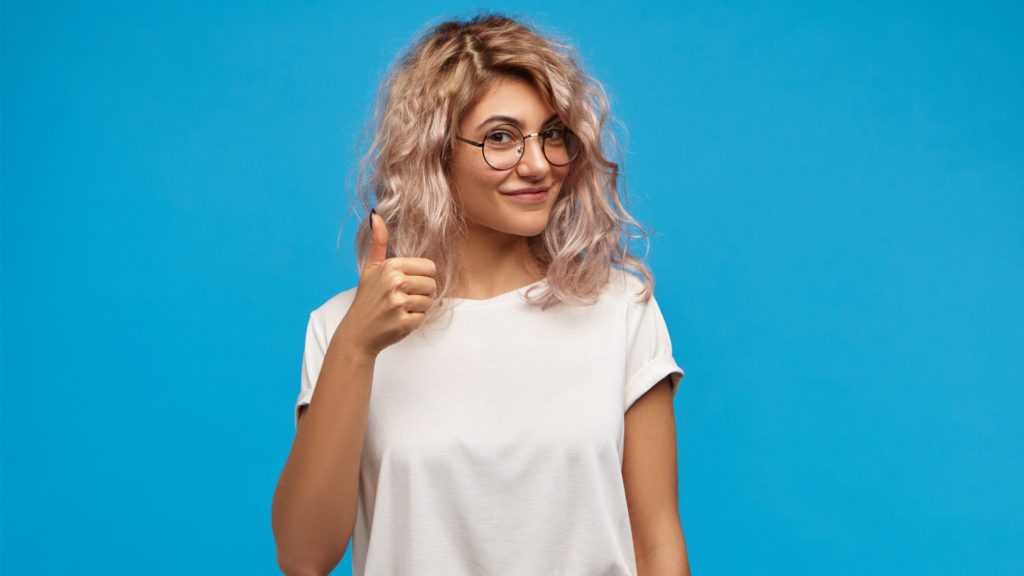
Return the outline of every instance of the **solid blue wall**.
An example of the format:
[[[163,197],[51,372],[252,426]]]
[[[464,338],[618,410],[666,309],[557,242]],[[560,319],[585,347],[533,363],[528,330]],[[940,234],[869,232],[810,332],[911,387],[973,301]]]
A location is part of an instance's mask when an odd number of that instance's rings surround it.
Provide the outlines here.
[[[1024,404],[1022,315],[1024,224],[1024,14],[1016,3],[706,3],[636,6],[600,2],[498,3],[488,7],[525,15],[573,40],[609,93],[629,136],[625,167],[635,215],[658,230],[649,259],[678,360],[688,374],[676,399],[682,521],[695,574],[1012,574],[1024,564]],[[348,208],[345,183],[356,161],[354,147],[384,68],[424,25],[441,15],[468,13],[479,4],[387,2],[380,6],[275,2],[3,2],[2,16],[2,574],[276,574],[270,500],[294,433],[292,418],[308,312],[355,281],[350,219],[336,242]],[[351,573],[348,557],[335,573]]]

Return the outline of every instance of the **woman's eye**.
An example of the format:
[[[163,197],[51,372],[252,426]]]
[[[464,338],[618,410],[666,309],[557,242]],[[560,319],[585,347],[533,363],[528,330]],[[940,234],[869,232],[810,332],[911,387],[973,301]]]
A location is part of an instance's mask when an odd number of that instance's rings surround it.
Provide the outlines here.
[[[561,127],[548,128],[550,129],[545,130],[543,134],[546,139],[553,140],[560,140],[564,137],[565,129]]]
[[[487,135],[487,143],[495,145],[508,145],[513,143],[516,139],[512,134],[502,131],[495,131],[497,132],[492,132]]]

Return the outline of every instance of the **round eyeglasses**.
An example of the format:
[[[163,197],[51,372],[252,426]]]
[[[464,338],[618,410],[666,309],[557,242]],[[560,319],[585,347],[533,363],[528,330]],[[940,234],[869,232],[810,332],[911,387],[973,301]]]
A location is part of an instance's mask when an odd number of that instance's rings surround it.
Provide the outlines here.
[[[497,170],[508,170],[514,168],[524,155],[526,138],[540,137],[542,152],[549,163],[555,166],[565,166],[572,162],[579,153],[581,146],[579,138],[571,131],[564,127],[551,127],[536,133],[525,135],[515,126],[510,124],[501,124],[488,131],[481,143],[456,136],[457,139],[468,144],[481,148],[485,162],[491,167]]]

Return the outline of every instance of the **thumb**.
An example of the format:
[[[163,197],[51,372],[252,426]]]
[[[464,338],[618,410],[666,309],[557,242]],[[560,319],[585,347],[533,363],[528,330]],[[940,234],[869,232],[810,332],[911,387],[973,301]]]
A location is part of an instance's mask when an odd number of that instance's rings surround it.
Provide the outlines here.
[[[371,230],[371,235],[367,251],[367,256],[363,268],[379,265],[387,258],[387,250],[388,232],[383,220],[378,214],[372,212],[370,216]]]

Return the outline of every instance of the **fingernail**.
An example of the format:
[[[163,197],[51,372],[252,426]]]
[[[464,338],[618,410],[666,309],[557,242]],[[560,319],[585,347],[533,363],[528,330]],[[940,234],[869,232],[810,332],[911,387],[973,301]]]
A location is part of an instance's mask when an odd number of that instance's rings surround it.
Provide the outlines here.
[[[373,215],[377,213],[376,212],[375,209],[371,209],[371,213],[369,219],[370,219],[370,223],[371,233],[373,229]]]

